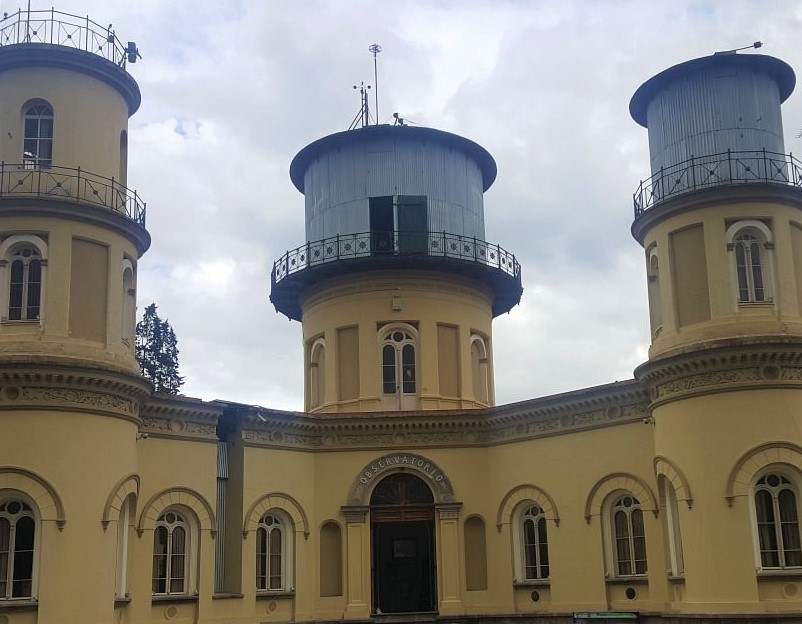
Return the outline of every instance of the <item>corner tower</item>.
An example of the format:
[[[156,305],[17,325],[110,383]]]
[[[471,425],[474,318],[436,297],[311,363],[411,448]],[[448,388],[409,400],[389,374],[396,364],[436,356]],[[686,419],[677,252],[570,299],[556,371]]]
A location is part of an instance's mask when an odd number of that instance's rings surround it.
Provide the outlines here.
[[[729,612],[754,615],[800,608],[799,600],[786,588],[794,568],[798,569],[798,529],[786,523],[798,515],[802,478],[802,355],[802,163],[785,153],[780,106],[792,94],[796,76],[787,64],[773,57],[728,52],[684,62],[654,76],[637,90],[629,107],[634,120],[648,129],[652,175],[635,191],[633,234],[645,249],[652,339],[648,360],[634,374],[651,391],[656,471],[669,545],[667,589],[681,611],[700,614]]]
[[[85,18],[49,10],[16,12],[0,19],[0,504],[4,513],[0,538],[7,546],[0,574],[0,605],[35,612],[27,621],[113,621],[114,601],[86,598],[116,595],[124,599],[124,565],[115,559],[118,526],[123,535],[132,504],[123,485],[137,482],[137,440],[140,403],[150,394],[150,385],[141,378],[135,357],[134,330],[137,262],[151,242],[145,227],[145,204],[127,185],[128,119],[140,105],[140,90],[125,65],[136,58],[135,44],[122,45],[112,29]]]
[[[380,125],[333,134],[306,146],[292,161],[289,173],[294,184],[305,196],[306,243],[282,256],[273,267],[271,300],[279,312],[304,324],[306,410],[316,412],[389,411],[423,409],[462,409],[493,405],[491,319],[517,305],[522,292],[520,267],[514,256],[497,245],[485,242],[483,195],[496,178],[496,164],[488,152],[476,143],[456,135],[427,128]]]

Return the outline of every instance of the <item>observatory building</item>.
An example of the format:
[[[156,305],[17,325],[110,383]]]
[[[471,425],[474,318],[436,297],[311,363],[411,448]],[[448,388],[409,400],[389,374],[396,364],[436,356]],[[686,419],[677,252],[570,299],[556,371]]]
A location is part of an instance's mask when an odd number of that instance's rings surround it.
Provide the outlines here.
[[[139,87],[128,71],[138,49],[87,18],[51,11],[18,12],[0,19],[0,624],[100,624],[320,622],[592,622],[780,623],[802,619],[802,163],[785,153],[780,108],[796,85],[792,68],[774,57],[725,52],[675,65],[643,83],[630,102],[631,117],[648,130],[652,173],[635,191],[632,234],[644,250],[651,332],[649,357],[627,381],[499,406],[493,392],[493,319],[515,307],[522,295],[520,264],[511,253],[486,239],[483,194],[496,179],[496,163],[484,148],[458,135],[426,128],[369,126],[324,137],[302,149],[290,164],[290,180],[304,196],[306,240],[274,261],[270,301],[303,331],[305,412],[157,394],[139,374],[134,349],[137,266],[150,244],[143,201],[127,181],[128,120],[140,104]]]

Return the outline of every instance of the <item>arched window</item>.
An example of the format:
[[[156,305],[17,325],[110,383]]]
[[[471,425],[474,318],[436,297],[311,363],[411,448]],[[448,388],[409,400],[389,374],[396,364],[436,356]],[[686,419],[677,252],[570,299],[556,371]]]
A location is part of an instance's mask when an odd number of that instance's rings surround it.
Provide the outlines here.
[[[755,516],[759,546],[761,568],[785,568],[802,566],[802,541],[800,537],[798,498],[798,490],[788,477],[778,472],[770,472],[757,480],[754,491]]]
[[[684,572],[684,562],[679,519],[679,508],[675,489],[671,482],[662,474],[659,480],[661,498],[661,504],[663,508],[670,567],[669,573],[673,576],[682,576]]]
[[[772,246],[770,229],[762,222],[755,220],[746,220],[735,223],[727,229],[728,247],[733,254],[733,262],[737,292],[737,301],[741,303],[764,302],[771,301],[771,272],[770,259],[767,252]]]
[[[130,532],[131,518],[133,514],[133,507],[135,500],[134,495],[129,495],[124,501],[120,509],[117,527],[117,556],[115,580],[115,597],[121,599],[126,597],[128,593],[128,549],[130,537]]]
[[[33,508],[22,499],[14,497],[0,501],[0,600],[10,599],[29,598],[33,597],[35,551],[36,543],[36,522]]]
[[[273,510],[261,517],[257,530],[256,549],[257,568],[256,573],[256,583],[257,591],[285,591],[289,589],[288,578],[290,574],[291,540],[292,531],[291,522],[283,515]]]
[[[309,404],[310,408],[318,407],[325,402],[325,342],[323,338],[319,338],[312,343],[310,349],[309,364],[310,368],[309,375]]]
[[[610,522],[614,571],[616,576],[642,575],[647,573],[647,565],[644,522],[640,501],[627,492],[615,499],[610,508]]]
[[[660,290],[659,267],[659,260],[656,248],[652,247],[648,253],[647,276],[647,290],[649,306],[651,333],[655,338],[660,332],[662,328],[662,308]]]
[[[543,509],[531,501],[527,501],[518,506],[514,514],[513,535],[516,558],[516,581],[540,580],[549,578],[549,563],[546,519]]]
[[[126,258],[123,262],[123,288],[122,325],[121,330],[123,343],[130,348],[134,346],[135,337],[136,296],[134,266],[132,262]]]
[[[10,275],[8,309],[8,320],[39,320],[41,304],[42,272],[42,257],[38,248],[31,244],[22,244],[12,249],[10,253]]]
[[[386,400],[385,403],[388,409],[414,409],[417,405],[416,331],[412,328],[407,326],[394,326],[385,330],[382,336],[381,347],[382,375],[382,392]]]
[[[41,102],[27,105],[23,114],[24,129],[23,150],[23,168],[49,168],[52,164],[53,132],[54,122],[53,110],[48,103]]]
[[[154,532],[153,567],[152,572],[152,594],[163,595],[175,594],[184,596],[190,592],[191,574],[191,562],[193,558],[193,543],[191,526],[187,515],[181,511],[169,507],[157,520]]]
[[[489,403],[489,363],[486,342],[484,338],[476,334],[471,336],[471,352],[472,376],[474,396],[475,400],[484,403]]]

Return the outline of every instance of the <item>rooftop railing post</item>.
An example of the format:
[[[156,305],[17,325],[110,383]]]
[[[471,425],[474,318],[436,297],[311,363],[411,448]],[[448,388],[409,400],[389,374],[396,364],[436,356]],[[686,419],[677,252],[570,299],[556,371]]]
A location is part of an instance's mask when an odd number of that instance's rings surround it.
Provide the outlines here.
[[[769,178],[768,177],[768,167],[766,157],[766,153],[765,146],[762,150],[763,155],[763,159],[764,181],[768,182]]]
[[[732,172],[732,170],[731,149],[727,148],[728,170],[728,180],[730,183],[733,181]]]
[[[665,167],[661,166],[660,171],[660,180],[659,193],[658,198],[662,199],[665,192],[664,172],[664,168]],[[643,183],[643,181],[641,181],[641,186]]]
[[[81,170],[80,165],[77,169],[78,174],[77,177],[77,182],[75,196],[75,200],[79,202],[81,190]]]
[[[5,179],[5,165],[4,161],[0,161],[0,198],[2,198],[3,194],[4,185]]]
[[[475,262],[477,259],[476,239],[475,235],[473,238],[473,258]]]
[[[51,7],[51,12],[50,33],[50,44],[54,43],[53,42],[54,20],[55,20],[54,15],[54,7]]]
[[[696,180],[695,171],[694,156],[692,155],[690,159],[691,163],[692,190],[696,190]]]

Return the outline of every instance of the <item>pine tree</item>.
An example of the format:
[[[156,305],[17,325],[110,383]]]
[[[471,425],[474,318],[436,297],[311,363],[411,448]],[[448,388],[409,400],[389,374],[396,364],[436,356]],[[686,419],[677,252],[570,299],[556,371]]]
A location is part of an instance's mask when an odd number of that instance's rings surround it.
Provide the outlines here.
[[[136,325],[136,357],[139,363],[143,376],[154,384],[155,391],[171,394],[178,394],[180,388],[183,383],[183,378],[179,374],[177,339],[174,330],[167,320],[162,321],[156,312],[157,308],[156,303],[152,303],[146,307],[142,320]]]

